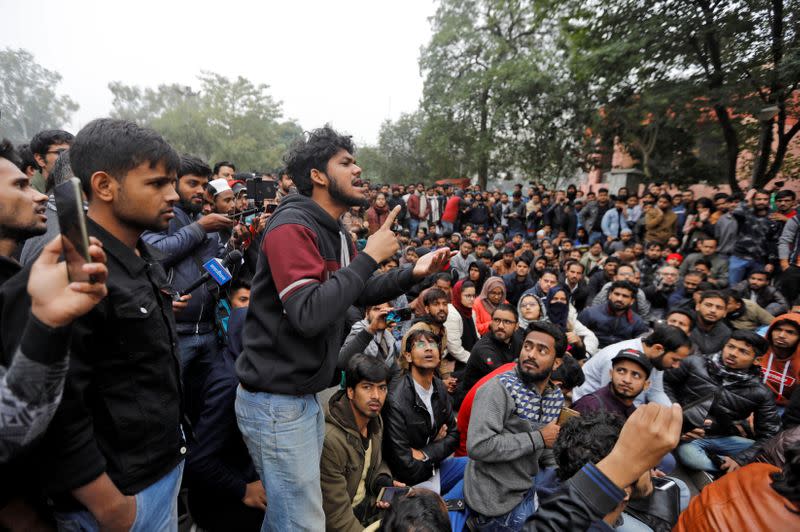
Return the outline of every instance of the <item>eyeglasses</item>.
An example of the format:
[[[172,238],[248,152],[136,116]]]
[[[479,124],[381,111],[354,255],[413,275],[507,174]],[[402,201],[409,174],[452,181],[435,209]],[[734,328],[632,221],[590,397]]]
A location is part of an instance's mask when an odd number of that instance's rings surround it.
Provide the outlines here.
[[[493,318],[492,321],[497,324],[502,324],[508,326],[510,326],[517,322],[514,322],[516,321],[499,318]]]
[[[54,150],[50,150],[44,153],[47,154],[51,154],[60,155],[65,152],[69,150],[65,148],[61,148],[61,149]]]
[[[430,342],[422,340],[416,342],[415,341],[414,348],[419,349],[426,349],[430,347],[438,350],[438,345],[434,342]]]

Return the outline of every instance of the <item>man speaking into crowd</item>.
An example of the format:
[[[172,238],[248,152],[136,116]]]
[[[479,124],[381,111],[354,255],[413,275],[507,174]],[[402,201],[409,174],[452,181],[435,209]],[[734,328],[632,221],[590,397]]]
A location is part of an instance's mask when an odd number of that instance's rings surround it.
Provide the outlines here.
[[[426,275],[443,269],[449,262],[451,253],[446,247],[421,257],[412,268],[401,269],[377,276],[372,275],[380,263],[396,254],[399,246],[391,228],[400,210],[395,206],[381,228],[369,237],[363,252],[357,254],[339,219],[351,206],[368,206],[368,187],[360,185],[361,169],[356,165],[352,140],[327,127],[315,130],[293,146],[286,157],[287,171],[300,194],[286,196],[271,218],[263,238],[252,290],[253,304],[249,309],[244,334],[244,349],[236,365],[241,384],[237,392],[236,411],[239,425],[264,486],[269,501],[263,530],[323,530],[325,525],[320,484],[319,461],[324,441],[324,414],[316,394],[329,386],[333,380],[347,310],[352,303],[361,305],[385,302],[405,292]]]

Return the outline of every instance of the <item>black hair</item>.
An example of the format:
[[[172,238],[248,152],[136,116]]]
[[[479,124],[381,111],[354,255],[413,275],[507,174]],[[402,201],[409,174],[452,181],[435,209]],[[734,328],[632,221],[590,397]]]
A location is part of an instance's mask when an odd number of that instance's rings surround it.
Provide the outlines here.
[[[355,147],[350,136],[341,135],[329,126],[325,126],[309,133],[303,138],[298,139],[292,146],[284,158],[288,174],[292,179],[299,193],[305,196],[311,196],[313,185],[311,179],[311,171],[314,169],[327,174],[327,165],[330,159],[336,155],[339,151],[344,150],[351,154],[355,154]]]
[[[664,348],[665,352],[675,352],[682,347],[691,347],[691,340],[687,334],[682,330],[674,326],[663,324],[657,324],[654,328],[652,333],[642,339],[643,344],[650,346],[661,344]]]
[[[384,514],[379,531],[384,532],[450,532],[451,528],[449,517],[441,497],[433,491],[422,488],[413,488],[401,497],[394,499],[390,507]]]
[[[361,382],[366,381],[376,383],[387,381],[389,374],[389,369],[384,362],[376,357],[363,354],[357,354],[349,360],[345,373],[345,386],[350,389],[354,388]]]
[[[442,340],[440,336],[427,329],[417,328],[409,331],[405,340],[405,348],[406,352],[411,352],[414,343],[421,338],[424,338],[435,343],[439,347]]]
[[[48,193],[56,186],[75,176],[70,163],[70,154],[69,150],[59,155],[54,165],[52,170],[48,175],[46,179],[45,189]]]
[[[647,244],[647,249],[657,248],[662,249],[663,249],[663,247],[661,243],[657,242],[651,242]]]
[[[212,175],[212,171],[208,164],[203,161],[198,157],[187,154],[183,154],[180,158],[180,166],[177,175],[178,179],[186,175],[193,175],[205,178],[210,179]]]
[[[771,474],[772,481],[771,486],[775,491],[795,505],[800,504],[800,442],[796,442],[785,446],[785,462],[782,471]],[[798,513],[794,510],[790,509],[791,512]]]
[[[572,477],[587,463],[597,463],[610,454],[619,437],[624,421],[619,415],[604,411],[598,411],[589,414],[571,418],[563,425],[553,446],[553,452],[557,467],[557,475],[562,480],[566,480]]]
[[[690,323],[690,329],[693,328],[696,321],[696,316],[695,312],[689,309],[678,307],[680,308],[675,308],[670,310],[666,315],[668,319],[669,315],[677,313],[685,316],[689,319]]]
[[[44,130],[37,133],[32,138],[29,146],[32,153],[44,156],[50,147],[55,144],[73,144],[75,137],[70,133],[63,130],[51,129],[53,130]]]
[[[431,304],[435,302],[440,299],[448,299],[446,294],[443,290],[434,287],[428,290],[425,294],[423,298],[423,304],[426,306]]]
[[[610,191],[606,188],[600,188],[598,191],[598,193],[606,193],[606,194]]]
[[[551,268],[545,268],[540,275],[540,278],[544,276],[546,274],[551,274],[558,278],[558,273],[555,269]]]
[[[684,275],[684,278],[691,275],[692,276],[700,277],[702,281],[706,279],[706,275],[703,271],[693,269],[689,271]]]
[[[91,178],[94,173],[103,171],[120,181],[128,172],[144,163],[148,163],[151,169],[160,163],[164,164],[167,173],[177,173],[180,166],[180,158],[176,151],[154,130],[142,127],[132,122],[118,119],[103,118],[91,121],[78,133],[70,150],[70,159],[72,168],[76,176],[80,178],[86,197],[91,198]]]
[[[664,198],[667,199],[671,204],[672,200],[672,196],[666,193],[663,193],[658,196],[658,199]]]
[[[727,298],[725,296],[721,291],[717,290],[703,290],[700,295],[700,302],[705,301],[703,300],[715,298],[720,299],[725,302],[727,302]]]
[[[705,258],[701,258],[697,260],[696,260],[694,264],[694,268],[695,267],[699,264],[705,265],[710,270],[712,266],[711,261]]]
[[[505,311],[510,312],[514,315],[515,321],[518,317],[518,313],[517,310],[513,305],[505,303],[499,303],[496,307],[492,314],[497,311]]]
[[[751,346],[754,350],[756,358],[757,357],[761,356],[769,350],[769,343],[765,338],[753,331],[736,329],[732,333],[729,338],[729,340],[735,340],[744,342]]]
[[[3,138],[0,142],[0,158],[3,158],[9,161],[16,166],[22,171],[22,160],[19,155],[15,149],[13,144],[7,139]]]
[[[433,284],[440,280],[445,280],[452,283],[452,278],[450,273],[446,272],[439,272],[434,275],[433,280]]]
[[[621,288],[630,291],[632,297],[635,297],[637,293],[637,289],[632,283],[628,281],[623,280],[621,281],[613,281],[610,286],[608,292],[609,296],[615,289]]]
[[[604,264],[614,263],[619,265],[622,261],[618,257],[614,256],[610,256],[606,259]],[[594,243],[596,244],[600,244],[602,248],[602,243],[598,241]]]
[[[540,332],[551,336],[554,340],[555,344],[556,358],[562,358],[566,351],[568,345],[565,333],[556,325],[552,323],[544,321],[535,321],[530,322],[524,334],[524,338],[532,332]]]
[[[20,169],[27,173],[27,168],[33,168],[33,170],[38,170],[39,168],[29,144],[25,143],[17,146],[17,152],[21,159]]]
[[[585,375],[579,362],[571,355],[567,353],[563,356],[561,365],[551,373],[551,380],[560,382],[560,386],[568,390],[582,385],[585,381]]]
[[[491,252],[487,250],[481,253],[480,253],[478,258],[485,259],[483,258],[493,259],[493,256]]]
[[[236,167],[232,162],[228,161],[220,161],[216,163],[215,164],[213,168],[213,175],[218,175],[221,168],[225,166],[232,168],[236,173]]]
[[[515,259],[517,260],[514,261],[516,265],[520,262],[522,262],[526,263],[526,265],[530,266],[531,261],[529,260],[527,256],[525,256],[525,252]]]
[[[796,199],[796,195],[794,191],[786,189],[785,189],[778,191],[775,195],[775,200],[779,199],[788,198],[795,200]]]
[[[730,197],[727,193],[721,192],[714,194],[713,199],[714,203],[715,202],[721,199],[728,200]]]
[[[565,272],[572,266],[576,266],[576,265],[580,267],[583,272],[586,268],[584,264],[577,260],[571,259],[569,259],[564,262],[564,266],[563,267]]]

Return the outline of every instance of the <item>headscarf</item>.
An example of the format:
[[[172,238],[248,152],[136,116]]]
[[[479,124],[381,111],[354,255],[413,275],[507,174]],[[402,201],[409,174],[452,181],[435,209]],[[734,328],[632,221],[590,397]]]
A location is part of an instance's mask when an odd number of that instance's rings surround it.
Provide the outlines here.
[[[530,322],[522,316],[522,301],[528,297],[533,297],[538,304],[540,309],[540,316],[537,321],[547,321],[547,310],[545,305],[539,297],[530,292],[526,291],[520,298],[517,308],[518,314],[518,324],[520,330],[526,330]]]
[[[466,280],[465,278],[457,282],[452,289],[452,304],[463,318],[472,318],[472,309],[463,305],[462,300],[461,302],[463,286]],[[471,284],[475,284],[470,281]]]
[[[487,278],[491,276],[491,271],[481,260],[477,260],[469,263],[467,271],[468,271],[467,279],[469,276],[469,269],[473,267],[473,265],[478,269],[479,273],[479,277],[477,281],[473,281],[476,289],[476,293],[481,293],[484,284]]]
[[[495,288],[501,288],[503,292],[502,300],[506,300],[506,287],[502,277],[493,276],[486,280],[480,293],[479,300],[481,298],[484,309],[491,315],[494,311],[496,307],[488,298],[489,292]]]
[[[549,290],[545,304],[547,311],[548,320],[559,327],[562,331],[566,332],[567,328],[567,323],[569,311],[569,291],[561,285],[557,285]],[[553,303],[552,300],[555,294],[562,291],[566,293],[567,298],[567,302],[563,303]]]

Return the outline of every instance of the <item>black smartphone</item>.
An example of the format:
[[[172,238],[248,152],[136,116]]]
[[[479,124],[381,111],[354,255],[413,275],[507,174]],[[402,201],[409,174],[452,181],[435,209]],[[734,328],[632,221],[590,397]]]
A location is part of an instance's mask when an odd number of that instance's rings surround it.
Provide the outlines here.
[[[269,180],[264,180],[259,177],[247,179],[246,184],[247,194],[248,200],[253,200],[255,205],[260,206],[265,199],[275,199],[277,195],[277,182]]]
[[[394,309],[387,314],[386,319],[387,322],[394,322],[394,323],[411,320],[413,316],[413,310],[409,307],[400,308]]]
[[[380,490],[378,501],[383,502],[387,502],[391,504],[394,498],[400,497],[409,491],[411,489],[408,487],[385,487]]]
[[[63,255],[66,260],[69,280],[73,282],[81,282],[92,281],[91,276],[82,271],[82,266],[91,261],[89,253],[89,242],[81,192],[80,180],[74,177],[54,187],[54,194],[58,221],[62,238],[63,248]]]

